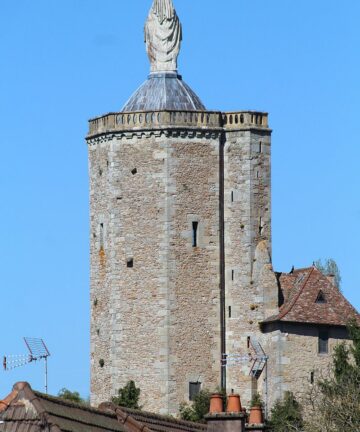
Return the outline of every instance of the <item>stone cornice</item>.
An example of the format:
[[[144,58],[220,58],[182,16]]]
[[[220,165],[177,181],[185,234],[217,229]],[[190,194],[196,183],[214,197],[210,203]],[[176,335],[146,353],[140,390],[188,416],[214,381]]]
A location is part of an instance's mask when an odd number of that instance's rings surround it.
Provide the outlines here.
[[[154,111],[150,112],[120,113],[112,113],[90,120],[89,123],[90,128],[87,138],[88,143],[108,141],[110,136],[114,136],[130,139],[136,137],[140,138],[144,137],[159,136],[194,137],[216,137],[221,131],[236,131],[255,130],[269,131],[268,124],[268,114],[254,111],[248,111],[225,113],[213,111]]]
[[[110,141],[114,139],[121,140],[125,139],[128,140],[136,138],[140,139],[143,138],[148,138],[154,137],[159,138],[163,136],[166,137],[195,138],[217,139],[223,130],[222,128],[205,130],[193,129],[171,128],[173,129],[159,129],[130,131],[101,133],[97,135],[89,136],[86,139],[89,146]]]

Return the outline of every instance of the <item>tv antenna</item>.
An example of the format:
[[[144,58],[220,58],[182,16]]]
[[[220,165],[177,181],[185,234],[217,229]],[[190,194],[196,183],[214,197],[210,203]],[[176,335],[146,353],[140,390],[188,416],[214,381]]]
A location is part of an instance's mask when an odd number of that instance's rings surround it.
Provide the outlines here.
[[[50,355],[50,353],[43,339],[39,338],[35,338],[23,337],[24,341],[29,352],[29,354],[21,355],[11,355],[3,357],[3,367],[5,371],[9,371],[14,369],[36,361],[44,360],[45,368],[45,389],[46,395],[48,392],[48,369],[47,360]]]
[[[268,400],[268,371],[267,369],[269,357],[268,357],[260,344],[255,337],[248,337],[247,342],[248,354],[228,353],[222,354],[221,365],[223,368],[238,367],[244,364],[251,364],[249,375],[254,379],[258,380],[264,370],[265,396],[265,413],[267,418]]]

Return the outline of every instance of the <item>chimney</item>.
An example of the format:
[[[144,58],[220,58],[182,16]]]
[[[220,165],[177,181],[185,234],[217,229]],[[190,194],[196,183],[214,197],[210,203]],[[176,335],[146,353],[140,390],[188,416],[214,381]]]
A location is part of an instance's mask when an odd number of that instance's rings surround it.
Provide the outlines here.
[[[332,284],[334,286],[336,285],[335,280],[335,276],[334,274],[330,274],[326,276],[327,278]]]
[[[217,393],[211,396],[210,405],[210,414],[206,417],[207,425],[207,432],[245,432],[245,420],[246,416],[242,410],[241,405],[240,396],[237,394],[232,394],[228,396],[226,412],[224,412],[223,396]]]

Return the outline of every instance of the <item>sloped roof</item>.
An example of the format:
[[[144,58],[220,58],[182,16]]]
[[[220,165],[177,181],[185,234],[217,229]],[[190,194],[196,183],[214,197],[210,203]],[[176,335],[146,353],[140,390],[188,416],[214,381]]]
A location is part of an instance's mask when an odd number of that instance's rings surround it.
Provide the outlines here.
[[[207,109],[192,89],[187,85],[177,73],[167,73],[152,73],[149,77],[135,92],[122,108],[122,112],[150,111],[157,110],[175,110],[198,111],[203,111]]]
[[[62,431],[73,432],[127,432],[126,428],[118,422],[116,415],[64,400],[33,391],[28,383],[15,383],[12,393],[7,398],[0,402],[0,419],[3,423],[0,426],[0,432],[34,432],[47,431],[58,432]]]
[[[32,390],[29,384],[24,382],[15,384],[10,395],[0,402],[0,432],[112,432],[202,432],[206,431],[206,425],[178,420],[173,418],[135,410],[119,407],[109,403],[102,404],[98,410],[82,404],[79,404],[43,394]]]
[[[341,326],[346,326],[350,318],[354,318],[360,322],[360,316],[354,307],[350,304],[339,290],[329,278],[322,274],[315,266],[307,268],[294,270],[290,273],[285,273],[279,274],[279,281],[281,293],[284,301],[279,310],[279,314],[267,318],[264,323],[280,321]],[[325,300],[322,302],[317,301],[320,292]]]
[[[99,406],[99,408],[108,412],[115,412],[118,416],[119,421],[121,422],[128,416],[151,430],[155,432],[202,432],[207,430],[207,425],[205,424],[189,422],[176,419],[169,416],[164,416],[142,411],[122,407],[118,407],[111,403],[104,403]]]

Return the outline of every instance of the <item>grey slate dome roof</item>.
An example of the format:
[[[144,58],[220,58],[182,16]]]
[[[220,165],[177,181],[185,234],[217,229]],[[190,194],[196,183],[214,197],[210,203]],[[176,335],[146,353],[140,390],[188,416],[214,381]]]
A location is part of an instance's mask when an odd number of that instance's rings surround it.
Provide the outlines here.
[[[163,72],[158,73],[152,73],[148,78],[131,97],[122,109],[122,112],[150,111],[163,110],[170,110],[201,111],[206,109],[200,99],[186,83],[182,81],[182,77],[175,72]]]

